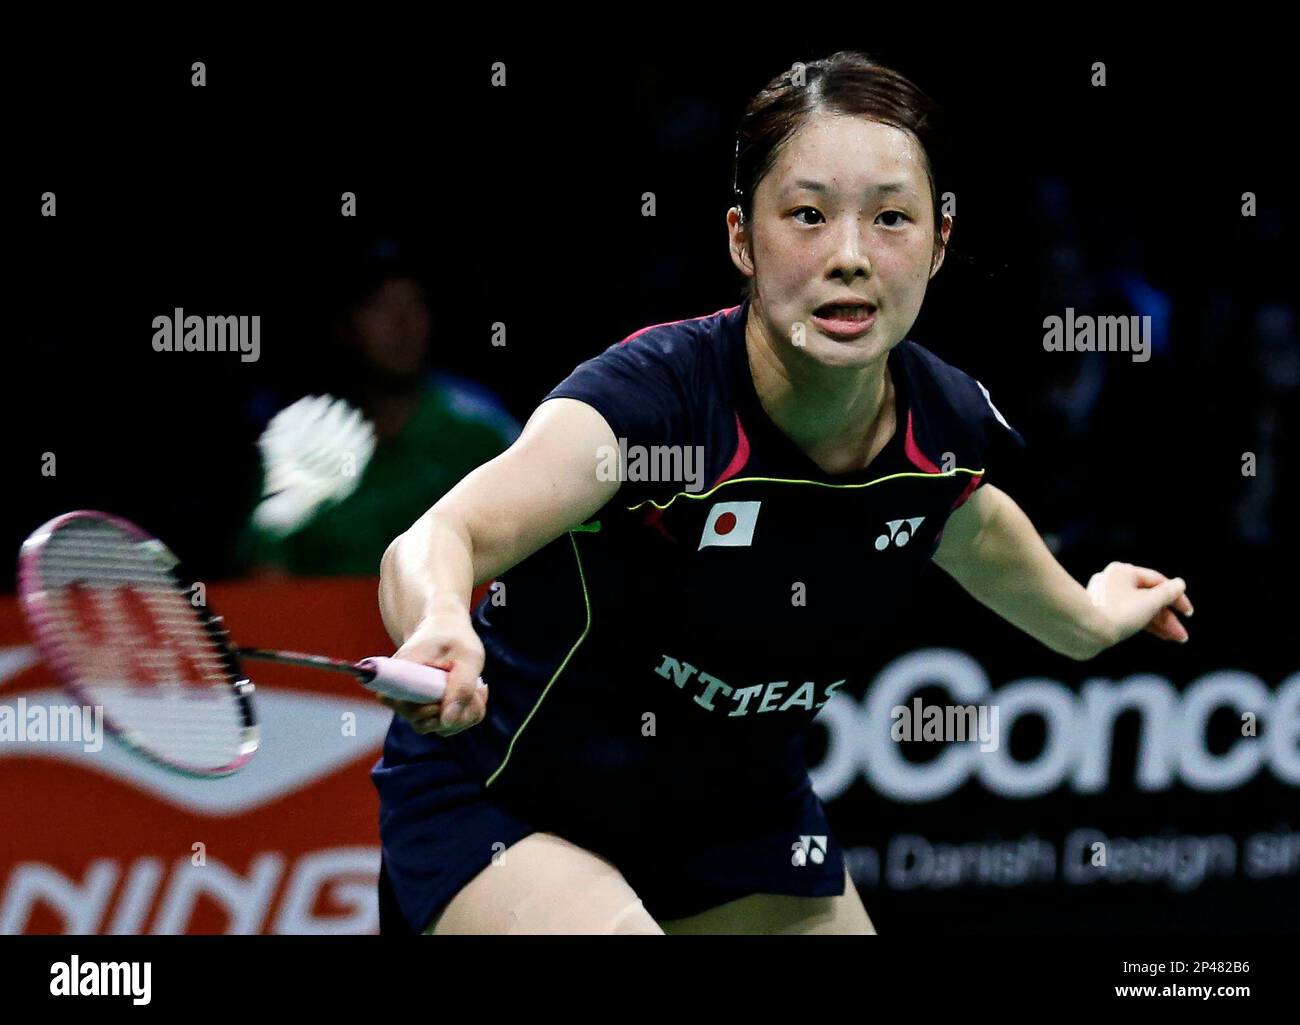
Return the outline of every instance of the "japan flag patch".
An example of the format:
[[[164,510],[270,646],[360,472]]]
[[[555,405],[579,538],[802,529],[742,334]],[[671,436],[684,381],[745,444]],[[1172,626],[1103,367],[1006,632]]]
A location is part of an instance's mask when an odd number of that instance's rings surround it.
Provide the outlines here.
[[[713,506],[706,521],[698,550],[708,546],[751,546],[760,506],[759,501],[717,503]]]

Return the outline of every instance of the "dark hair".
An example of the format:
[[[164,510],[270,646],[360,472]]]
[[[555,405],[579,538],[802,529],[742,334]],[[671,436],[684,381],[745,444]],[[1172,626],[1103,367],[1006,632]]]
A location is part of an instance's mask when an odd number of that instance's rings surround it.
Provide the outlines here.
[[[795,66],[773,79],[750,101],[741,118],[737,133],[733,172],[733,205],[739,206],[744,223],[753,224],[753,196],[759,183],[771,171],[782,147],[816,112],[862,116],[909,132],[919,142],[929,183],[934,213],[935,233],[932,259],[937,258],[943,245],[941,231],[942,219],[931,151],[937,143],[939,107],[919,88],[902,74],[858,52],[842,51],[827,58]],[[746,296],[753,298],[753,278],[746,278]]]

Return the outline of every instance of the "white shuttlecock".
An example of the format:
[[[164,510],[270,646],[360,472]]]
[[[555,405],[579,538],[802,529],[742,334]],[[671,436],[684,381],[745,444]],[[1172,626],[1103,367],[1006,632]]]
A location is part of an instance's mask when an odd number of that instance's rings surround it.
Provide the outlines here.
[[[258,527],[277,535],[289,535],[304,525],[327,503],[342,501],[356,489],[376,445],[373,425],[346,401],[327,396],[306,396],[274,415],[258,441],[264,469],[263,499],[252,514]]]

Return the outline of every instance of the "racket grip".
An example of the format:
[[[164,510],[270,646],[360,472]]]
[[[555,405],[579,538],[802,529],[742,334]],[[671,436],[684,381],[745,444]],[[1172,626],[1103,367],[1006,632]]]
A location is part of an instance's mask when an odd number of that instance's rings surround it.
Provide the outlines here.
[[[402,659],[377,656],[364,659],[357,663],[356,667],[375,674],[369,681],[363,681],[363,685],[373,692],[399,700],[425,704],[441,702],[445,689],[446,671]],[[478,682],[479,687],[485,686],[480,678]]]

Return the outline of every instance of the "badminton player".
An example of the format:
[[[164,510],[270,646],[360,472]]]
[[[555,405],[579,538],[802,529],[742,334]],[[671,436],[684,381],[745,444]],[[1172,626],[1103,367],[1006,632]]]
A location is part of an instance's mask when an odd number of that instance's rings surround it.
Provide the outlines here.
[[[1082,587],[1057,563],[1017,504],[991,482],[1020,442],[981,384],[906,338],[943,256],[953,222],[940,213],[927,147],[933,106],[908,79],[858,54],[842,53],[772,81],[745,109],[737,142],[734,204],[727,214],[731,258],[747,282],[744,302],[711,315],[643,329],[579,366],[544,399],[511,449],[473,471],[390,546],[383,562],[379,604],[399,657],[449,669],[447,695],[439,705],[390,704],[397,712],[373,776],[381,798],[381,929],[433,933],[874,932],[802,759],[801,735],[838,688],[870,678],[876,644],[897,612],[924,615],[905,595],[931,559],[985,605],[1053,650],[1083,660],[1143,629],[1174,642],[1188,637],[1174,610],[1192,614],[1182,580],[1113,562]],[[471,609],[473,586],[493,579],[491,593]]]

